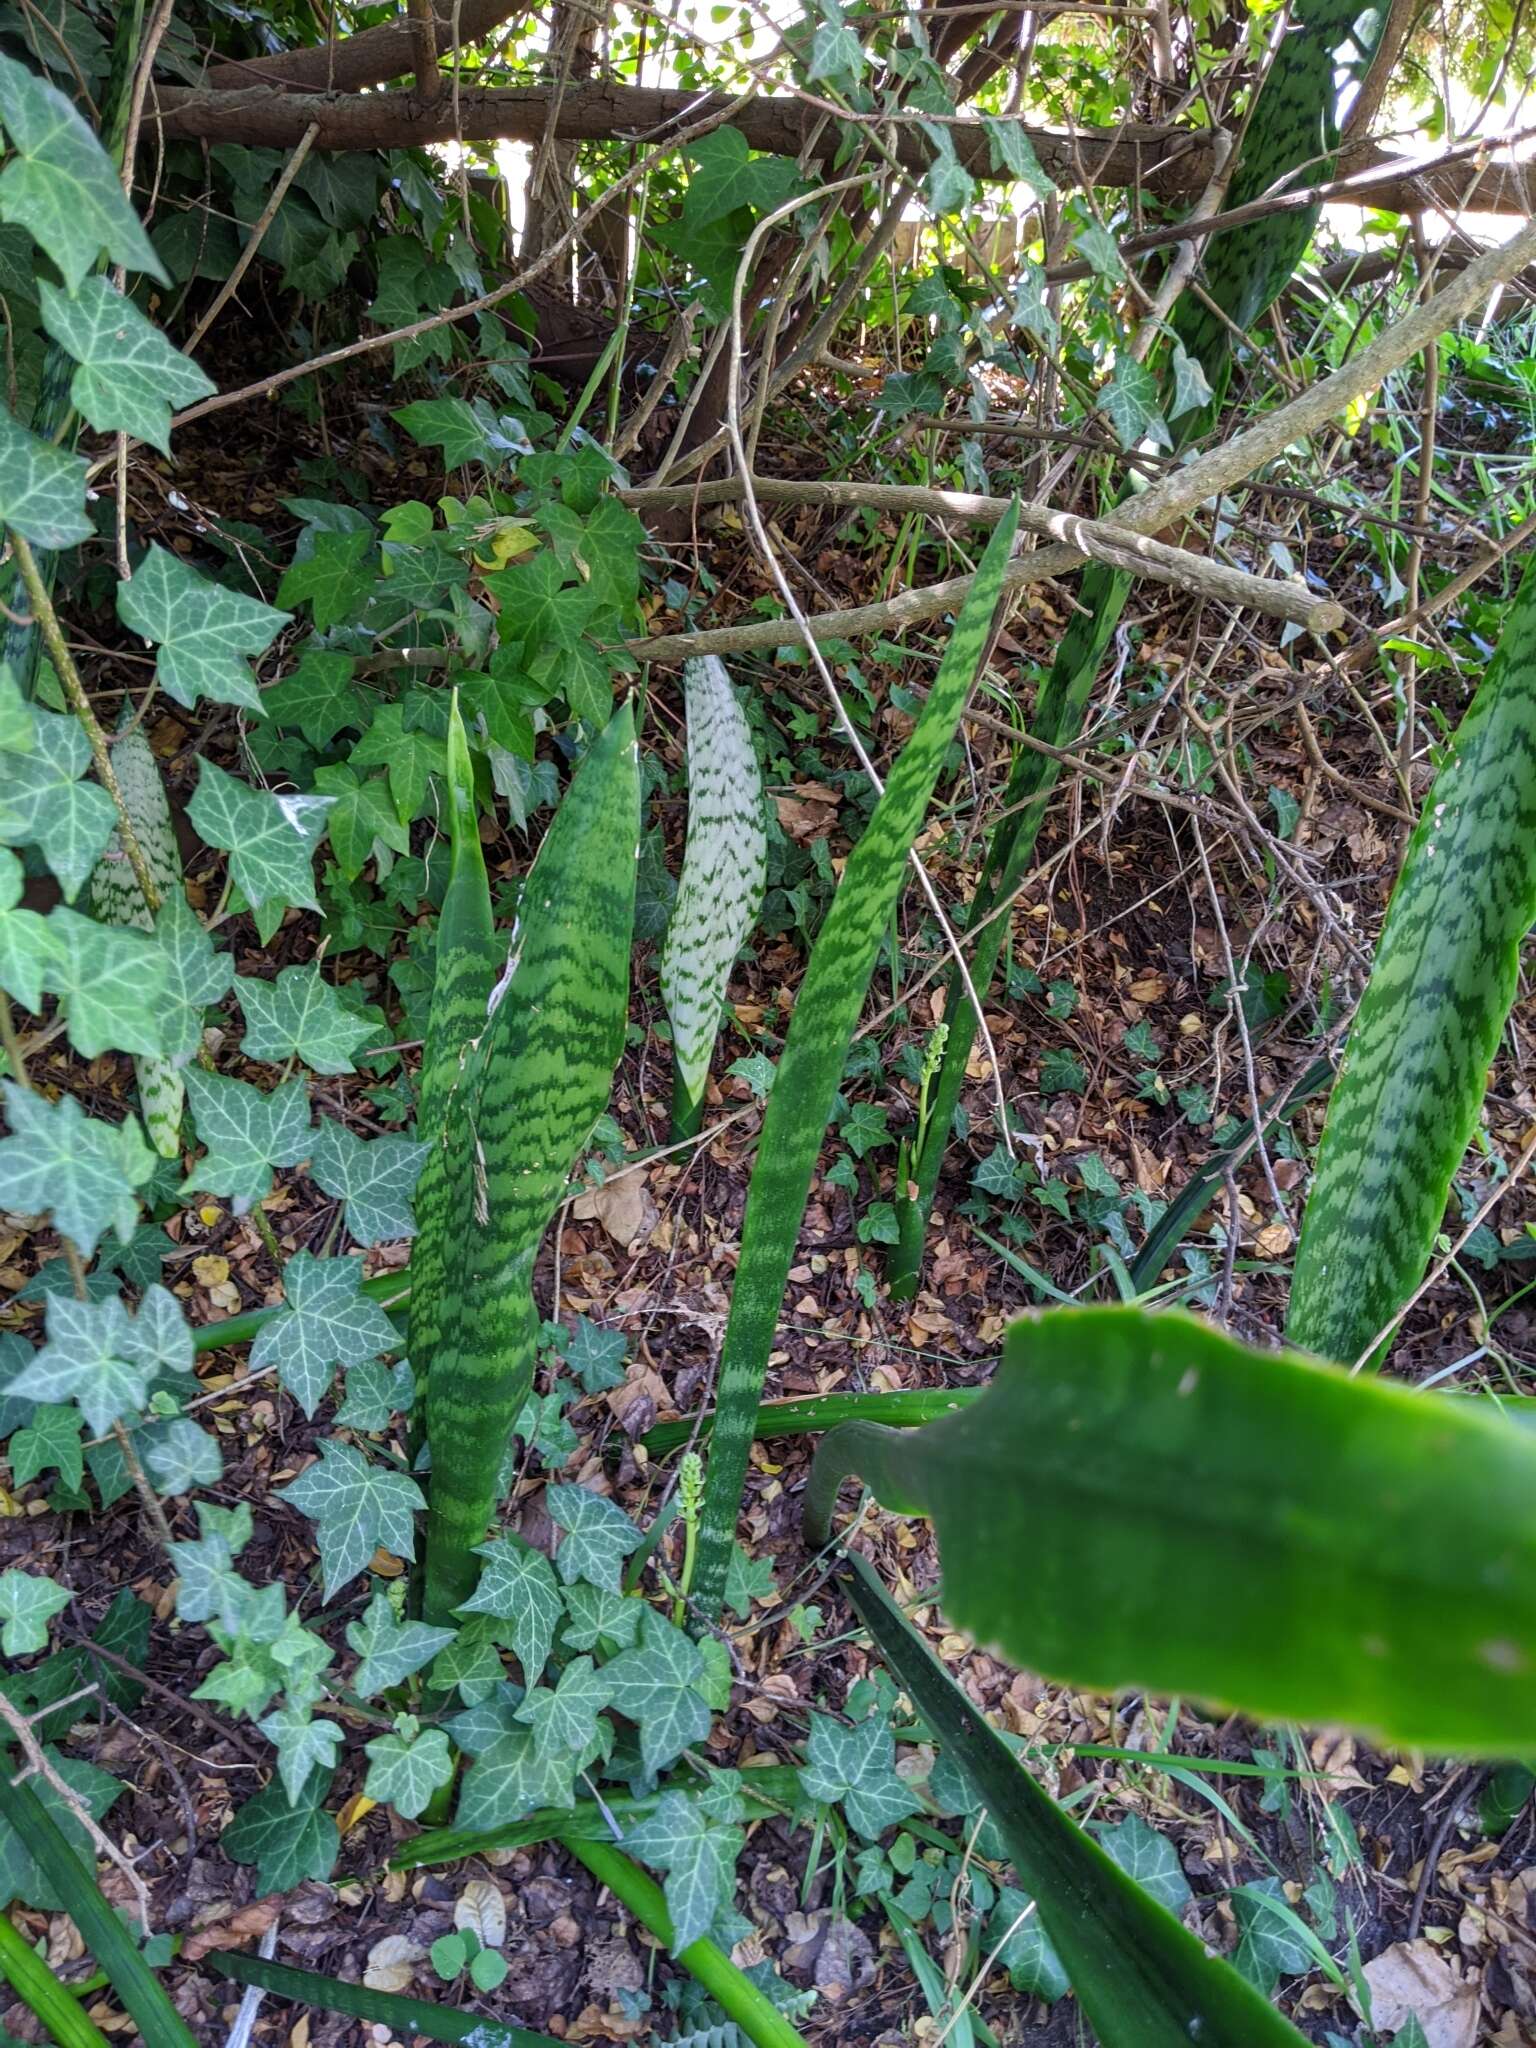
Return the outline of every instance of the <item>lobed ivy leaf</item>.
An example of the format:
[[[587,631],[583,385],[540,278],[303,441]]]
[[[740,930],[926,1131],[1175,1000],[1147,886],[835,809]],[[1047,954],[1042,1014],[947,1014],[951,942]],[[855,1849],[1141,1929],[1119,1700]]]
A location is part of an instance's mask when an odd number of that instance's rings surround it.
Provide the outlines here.
[[[498,1624],[484,1617],[470,1620],[460,1628],[454,1641],[443,1649],[434,1660],[429,1676],[432,1686],[442,1692],[457,1690],[468,1707],[475,1708],[490,1699],[505,1682],[505,1672],[498,1644]]]
[[[623,1559],[640,1546],[641,1534],[609,1499],[577,1484],[560,1482],[547,1487],[547,1503],[552,1520],[566,1533],[555,1558],[562,1582],[568,1585],[579,1579],[616,1593],[619,1589]]]
[[[335,1766],[344,1731],[335,1721],[314,1718],[309,1708],[286,1703],[257,1724],[277,1749],[280,1780],[290,1807],[298,1807],[312,1775],[317,1769],[329,1776]]]
[[[1100,389],[1096,404],[1109,418],[1122,448],[1129,450],[1148,437],[1164,446],[1171,446],[1170,436],[1158,408],[1159,388],[1156,378],[1146,365],[1123,353],[1117,360],[1111,377]]]
[[[532,1729],[520,1729],[498,1736],[474,1762],[464,1780],[455,1817],[455,1826],[479,1830],[508,1825],[539,1809],[550,1807],[569,1809],[574,1805],[574,1776],[569,1759],[540,1756]]]
[[[653,1810],[627,1831],[626,1850],[665,1873],[663,1891],[673,1930],[672,1955],[676,1957],[695,1940],[707,1935],[722,1910],[729,1905],[734,1889],[735,1864],[746,1839],[741,1828],[711,1819],[698,1802],[675,1790],[664,1793]]]
[[[172,410],[213,394],[217,387],[196,364],[173,347],[137,307],[101,277],[87,277],[71,297],[45,281],[39,285],[43,324],[50,337],[78,364],[69,391],[77,411],[98,431],[122,430],[168,454]]]
[[[367,732],[348,756],[353,767],[384,767],[399,823],[405,826],[422,813],[431,776],[446,777],[447,769],[445,741],[419,729],[408,729],[404,723],[405,707],[394,702],[378,708]]]
[[[502,648],[520,647],[530,657],[546,646],[568,653],[576,647],[593,614],[597,602],[585,583],[567,581],[567,575],[552,551],[542,551],[528,559],[483,577],[484,584],[499,606],[498,631]]]
[[[66,1489],[78,1491],[84,1475],[80,1412],[71,1404],[40,1403],[33,1410],[29,1422],[11,1436],[7,1451],[13,1486],[18,1489],[49,1468],[57,1471]]]
[[[242,1213],[271,1190],[273,1167],[295,1165],[310,1149],[310,1112],[305,1082],[296,1078],[267,1093],[247,1083],[192,1067],[186,1071],[185,1081],[197,1132],[207,1150],[181,1186],[183,1195],[198,1191],[227,1197]]]
[[[316,1257],[303,1251],[294,1253],[283,1272],[285,1307],[259,1331],[250,1353],[253,1369],[275,1364],[278,1377],[311,1418],[329,1390],[337,1367],[372,1359],[399,1342],[387,1315],[372,1299],[359,1293],[363,1276],[361,1260],[349,1257]]]
[[[144,1454],[144,1461],[159,1493],[169,1496],[186,1494],[198,1487],[216,1485],[223,1473],[222,1455],[215,1438],[187,1417],[173,1419]]]
[[[218,947],[179,888],[166,896],[154,930],[163,965],[164,983],[161,999],[160,1024],[165,1057],[180,1066],[190,1059],[201,1044],[206,1010],[226,996],[235,979],[235,961],[230,953]]]
[[[475,462],[496,470],[507,456],[530,453],[530,443],[518,423],[508,415],[496,415],[484,400],[466,401],[457,397],[416,401],[393,410],[392,415],[419,444],[442,448],[445,468],[455,468]]]
[[[612,1689],[612,1704],[639,1727],[642,1757],[647,1770],[655,1773],[667,1767],[692,1743],[703,1739],[711,1725],[710,1710],[699,1689],[706,1677],[706,1667],[696,1645],[681,1631],[652,1609],[643,1616],[641,1645],[623,1652],[603,1667]]]
[[[373,591],[378,574],[374,536],[370,527],[340,532],[312,532],[308,551],[297,557],[284,573],[277,592],[278,605],[290,608],[309,602],[316,627],[323,632],[362,613]]]
[[[408,1361],[402,1359],[393,1369],[370,1359],[347,1369],[343,1401],[336,1411],[336,1425],[372,1434],[387,1429],[394,1415],[409,1413],[415,1398],[415,1382]]]
[[[0,522],[38,547],[52,550],[70,547],[91,538],[95,530],[85,508],[86,461],[48,443],[22,428],[9,412],[0,407]]]
[[[1100,1847],[1162,1906],[1178,1917],[1193,1894],[1174,1845],[1140,1816],[1133,1814],[1119,1824],[1096,1827],[1092,1831]]]
[[[202,700],[239,705],[262,716],[265,708],[246,657],[262,655],[287,620],[287,614],[200,575],[183,559],[153,544],[131,578],[117,587],[117,610],[122,623],[159,648],[155,670],[159,683],[175,701],[190,708]],[[218,770],[211,771],[225,783],[261,803],[256,794]],[[198,795],[201,799],[211,764],[203,763]],[[314,802],[310,799],[268,799],[264,801]],[[228,843],[204,833],[212,845]]]
[[[361,731],[370,717],[366,700],[352,682],[356,661],[348,655],[312,647],[303,650],[296,669],[262,694],[262,710],[277,724],[298,730],[314,749],[327,748],[339,732],[350,727]]]
[[[533,1729],[536,1749],[541,1757],[576,1756],[588,1751],[599,1739],[598,1716],[612,1701],[612,1689],[605,1672],[599,1672],[590,1656],[574,1657],[561,1673],[554,1687],[533,1686],[517,1711],[516,1718]]]
[[[564,1598],[568,1618],[562,1632],[562,1642],[574,1650],[606,1649],[613,1650],[632,1646],[637,1640],[642,1615],[646,1611],[643,1602],[603,1588],[578,1583],[567,1588]]]
[[[40,1004],[47,967],[52,957],[47,918],[21,905],[26,880],[21,863],[9,850],[0,849],[0,987],[13,997],[24,1010],[36,1013]]]
[[[256,1889],[261,1896],[290,1892],[307,1879],[324,1882],[335,1865],[340,1839],[336,1824],[321,1808],[333,1773],[323,1768],[309,1773],[302,1798],[290,1802],[282,1785],[275,1782],[244,1804],[220,1839],[222,1848],[237,1862],[256,1865]]]
[[[376,1589],[362,1618],[347,1625],[346,1640],[361,1659],[352,1680],[352,1690],[365,1699],[398,1685],[425,1665],[454,1639],[454,1630],[398,1618],[386,1591]]]
[[[383,775],[364,780],[346,763],[324,763],[315,770],[315,787],[334,801],[327,828],[338,867],[349,881],[355,880],[370,859],[378,861],[381,875],[384,871],[387,850],[403,856],[410,851],[409,827],[401,824],[389,795],[387,777]]]
[[[392,1136],[364,1139],[332,1119],[323,1116],[310,1149],[310,1176],[326,1193],[345,1203],[348,1230],[359,1244],[370,1245],[412,1237],[416,1231],[411,1199],[429,1149],[426,1144]]]
[[[364,1746],[371,1763],[364,1784],[365,1796],[390,1805],[405,1819],[415,1819],[425,1810],[437,1788],[450,1782],[455,1768],[447,1737],[442,1729],[434,1727],[423,1729],[413,1715],[399,1715],[393,1732],[371,1740]]]
[[[691,166],[682,215],[682,226],[691,233],[709,227],[745,205],[760,214],[772,211],[800,187],[799,175],[792,160],[775,156],[753,156],[744,137],[735,128],[721,127],[687,145]]]
[[[69,1604],[72,1594],[49,1577],[12,1568],[0,1573],[0,1615],[5,1625],[0,1631],[0,1649],[9,1657],[25,1656],[47,1648],[49,1620]]]
[[[1053,181],[1040,164],[1027,130],[1019,120],[998,117],[983,117],[993,169],[1008,172],[1016,179],[1028,185],[1037,198],[1043,200],[1055,197],[1057,189]]]
[[[800,1773],[802,1787],[810,1798],[825,1803],[840,1802],[857,1832],[873,1841],[889,1827],[917,1811],[917,1801],[894,1769],[894,1742],[883,1717],[878,1712],[850,1728],[819,1713],[812,1718],[806,1763]]]
[[[548,1558],[517,1536],[509,1534],[477,1547],[476,1554],[486,1560],[474,1595],[456,1611],[463,1613],[482,1613],[510,1623],[511,1646],[528,1688],[536,1685],[544,1672],[562,1610],[561,1596]]]
[[[622,1330],[606,1329],[578,1313],[571,1321],[563,1348],[564,1361],[578,1377],[585,1392],[593,1396],[624,1384],[624,1363],[629,1341]]]
[[[772,1600],[775,1592],[772,1560],[768,1557],[750,1557],[739,1543],[733,1543],[727,1567],[724,1597],[725,1605],[743,1621],[750,1620],[754,1599]]]
[[[164,1055],[163,1014],[166,972],[165,958],[154,938],[139,930],[105,924],[59,905],[45,921],[50,951],[45,984],[58,998],[71,1045],[83,1058],[93,1059],[107,1050],[156,1057]]]
[[[317,909],[311,860],[334,799],[318,795],[274,795],[252,789],[205,759],[200,766],[198,787],[187,808],[192,824],[208,845],[228,851],[231,875],[253,909],[269,904]]]
[[[58,1403],[70,1398],[77,1402],[93,1434],[104,1434],[115,1419],[138,1412],[145,1398],[150,1373],[135,1355],[134,1333],[126,1308],[115,1294],[102,1301],[76,1300],[72,1295],[56,1294],[49,1297],[46,1314],[47,1341],[3,1391],[41,1402]]]
[[[416,1483],[403,1473],[371,1465],[355,1447],[332,1438],[323,1441],[320,1461],[310,1466],[279,1495],[308,1515],[315,1524],[323,1570],[325,1600],[363,1571],[379,1547],[409,1562],[415,1555],[414,1514],[426,1507],[425,1499]]]
[[[272,982],[241,976],[235,988],[247,1023],[241,1050],[250,1058],[280,1063],[294,1056],[315,1074],[336,1075],[354,1072],[351,1055],[375,1030],[375,1026],[345,1008],[335,988],[323,978],[318,964],[284,968]]]
[[[987,1928],[987,1943],[997,1949],[997,1961],[1008,1971],[1014,1989],[1054,2003],[1067,1994],[1071,1983],[1030,1896],[1016,1887],[1005,1884],[999,1887],[997,1904]]]
[[[24,227],[56,263],[70,292],[78,290],[104,250],[112,261],[169,282],[145,230],[129,204],[112,161],[67,97],[9,57],[0,56],[0,123],[16,152],[0,174],[0,219]]]
[[[90,745],[75,718],[34,708],[32,745],[23,753],[7,753],[0,791],[0,841],[13,845],[36,845],[59,882],[66,901],[72,901],[92,871],[116,828],[116,810],[108,793],[96,783],[80,780],[90,765]],[[4,506],[3,449],[0,445],[0,522],[7,518]],[[3,418],[0,414],[0,444],[3,438]]]

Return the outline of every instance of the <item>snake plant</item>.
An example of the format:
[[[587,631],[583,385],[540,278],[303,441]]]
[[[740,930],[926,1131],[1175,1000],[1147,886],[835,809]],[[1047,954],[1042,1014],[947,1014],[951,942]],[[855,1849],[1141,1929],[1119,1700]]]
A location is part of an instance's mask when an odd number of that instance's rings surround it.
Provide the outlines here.
[[[817,1155],[832,1109],[846,1052],[934,786],[984,653],[1018,521],[1012,509],[993,534],[922,711],[846,868],[808,963],[768,1104],[747,1200],[739,1259],[723,1350],[692,1597],[704,1613],[713,1615],[721,1602],[759,1399]]]
[[[639,773],[632,706],[625,705],[591,747],[556,813],[525,883],[506,961],[452,1082],[418,1195],[419,1236],[411,1295],[412,1355],[426,1373],[426,1431],[432,1455],[423,1603],[426,1620],[445,1625],[474,1590],[479,1567],[473,1550],[485,1537],[510,1436],[531,1385],[539,1328],[530,1285],[533,1261],[576,1154],[606,1103],[625,1028],[639,827]],[[460,945],[440,954],[444,1013],[457,1016],[472,974]],[[478,931],[478,898],[466,929]]]

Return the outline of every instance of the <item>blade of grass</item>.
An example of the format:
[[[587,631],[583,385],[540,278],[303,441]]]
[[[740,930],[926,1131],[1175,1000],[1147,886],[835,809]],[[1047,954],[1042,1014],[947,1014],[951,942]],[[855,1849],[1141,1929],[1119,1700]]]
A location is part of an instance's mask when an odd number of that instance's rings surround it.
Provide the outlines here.
[[[209,1953],[204,1963],[216,1973],[242,1985],[255,1985],[306,2010],[335,2012],[386,2026],[397,2036],[416,2036],[445,2043],[472,2043],[474,2048],[563,2048],[554,2037],[428,2001],[377,1991],[330,1976],[231,1951]]]
[[[98,2029],[72,1995],[14,1925],[8,1914],[0,1911],[0,1972],[59,2048],[110,2048],[106,2036]]]

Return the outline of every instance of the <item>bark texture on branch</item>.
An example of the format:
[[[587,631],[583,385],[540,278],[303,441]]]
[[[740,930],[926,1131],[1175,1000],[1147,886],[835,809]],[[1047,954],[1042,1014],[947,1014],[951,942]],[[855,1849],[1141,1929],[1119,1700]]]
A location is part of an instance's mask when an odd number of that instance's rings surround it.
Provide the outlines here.
[[[219,93],[269,85],[309,93],[355,93],[411,73],[416,61],[416,31],[405,17],[339,40],[244,60],[218,62],[208,67],[205,88]],[[467,49],[485,40],[504,22],[524,11],[521,0],[459,0],[435,0],[435,47],[438,55],[450,55],[456,46]]]
[[[551,125],[558,142],[621,140],[649,146],[663,140],[667,129],[729,106],[728,96],[594,80],[571,86],[559,99],[544,85],[468,91],[428,108],[406,93],[332,92],[259,86],[237,91],[161,88],[156,113],[164,137],[291,148],[312,123],[319,127],[315,147],[329,152],[417,146],[454,139],[540,141]],[[1074,135],[1033,127],[1026,130],[1041,166],[1062,186],[1135,187],[1150,195],[1174,200],[1200,193],[1211,176],[1211,147],[1204,131],[1130,124],[1116,131],[1080,130]],[[1421,211],[1434,201],[1449,207],[1474,183],[1478,209],[1529,213],[1527,166],[1461,162],[1403,177],[1399,159],[1366,141],[1341,151],[1336,175],[1381,174],[1351,191],[1351,201],[1400,212]],[[817,108],[789,95],[763,95],[737,108],[729,121],[756,151],[830,162],[843,145],[849,124],[829,120]],[[977,179],[996,181],[1010,174],[995,169],[990,139],[982,122],[965,121],[948,128],[960,160]],[[906,169],[926,171],[934,153],[919,128],[907,122],[894,131],[894,153]],[[391,28],[400,45],[404,70],[410,67],[410,34]]]

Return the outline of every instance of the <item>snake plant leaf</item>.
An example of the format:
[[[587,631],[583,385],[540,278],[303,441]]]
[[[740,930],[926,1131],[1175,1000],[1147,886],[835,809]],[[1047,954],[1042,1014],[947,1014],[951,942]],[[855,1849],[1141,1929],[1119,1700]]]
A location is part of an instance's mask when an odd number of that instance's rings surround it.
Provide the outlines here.
[[[346,2014],[385,2026],[391,2035],[400,2038],[419,2037],[431,2041],[473,2044],[473,2048],[561,2048],[553,2037],[485,2018],[482,2013],[445,2004],[376,1991],[358,1984],[244,1954],[225,1952],[208,1955],[206,1966],[239,1984],[257,1986],[291,2002],[304,2014],[316,2011]]]
[[[141,727],[127,724],[128,710],[125,705],[123,725],[112,742],[113,769],[147,869],[163,903],[182,897],[181,862],[162,774]],[[120,831],[115,831],[89,879],[90,908],[103,925],[151,931],[155,923],[121,843]],[[141,1055],[134,1063],[145,1127],[158,1155],[171,1159],[179,1157],[184,1090],[180,1073],[170,1058]]]
[[[1354,0],[1298,0],[1254,101],[1227,199],[1229,207],[1285,187],[1297,175],[1318,183],[1328,178],[1343,100],[1369,63],[1386,18],[1386,8],[1362,11]],[[1206,434],[1227,385],[1233,330],[1250,327],[1285,288],[1316,227],[1316,208],[1269,213],[1214,235],[1205,247],[1203,299],[1186,292],[1173,308],[1174,346],[1164,379],[1163,411],[1172,419],[1175,453]],[[893,1299],[910,1299],[917,1291],[926,1228],[976,1035],[977,1019],[959,972],[951,969],[943,1012],[948,1029],[924,1131],[897,1182],[917,1189],[897,1197],[898,1246],[887,1268]],[[969,959],[972,985],[985,998],[1009,931],[1009,917],[997,909],[1015,896],[1029,870],[1048,798],[1060,776],[1060,763],[1048,754],[1019,749],[970,908],[968,926],[979,933]],[[1081,731],[1102,661],[1132,587],[1130,578],[1100,563],[1090,563],[1083,572],[1075,610],[1038,701],[1031,736],[1058,750],[1071,749]],[[1191,365],[1196,365],[1213,395],[1207,405],[1185,404],[1191,392]]]
[[[1520,944],[1536,916],[1536,569],[1528,567],[1493,657],[1409,843],[1330,1103],[1296,1263],[1287,1329],[1291,1342],[1349,1364],[1369,1350],[1419,1282],[1443,1219],[1450,1181],[1473,1135],[1494,1053],[1516,992]]]
[[[817,1154],[831,1114],[848,1044],[940,770],[983,656],[1017,527],[1017,508],[1010,508],[988,544],[926,703],[846,868],[808,963],[766,1113],[745,1210],[741,1251],[723,1348],[714,1428],[702,1510],[693,1597],[704,1615],[717,1616],[723,1596],[755,1419]]]
[[[1043,1793],[912,1629],[863,1559],[850,1555],[836,1578],[888,1665],[945,1752],[959,1763],[1000,1834],[1098,2041],[1110,2048],[1299,2048],[1303,2038],[1237,1973],[1218,1959]]]
[[[808,1538],[823,1542],[840,1477],[857,1470],[884,1504],[933,1516],[949,1619],[1033,1669],[1096,1691],[1130,1686],[1189,1696],[1266,1719],[1349,1723],[1403,1745],[1463,1753],[1524,1754],[1536,1740],[1536,1439],[1469,1402],[1441,1402],[1292,1355],[1255,1352],[1189,1317],[1120,1307],[1056,1311],[1012,1325],[997,1376],[975,1404],[911,1432],[852,1422],[830,1433],[818,1452],[807,1501]]]
[[[632,706],[625,704],[591,746],[552,822],[526,881],[506,965],[488,1000],[489,1014],[452,1092],[420,1186],[410,1353],[417,1372],[426,1371],[426,1428],[433,1455],[423,1615],[433,1625],[451,1625],[454,1611],[473,1593],[506,1445],[530,1388],[540,1329],[530,1285],[534,1258],[576,1155],[606,1103],[625,1032],[639,828],[639,771]],[[423,1288],[441,1290],[422,1315]]]
[[[683,671],[687,716],[689,824],[682,874],[659,965],[660,987],[673,1031],[675,1070],[672,1134],[683,1138],[698,1130],[706,1081],[727,979],[761,907],[768,869],[761,775],[748,726],[723,663],[713,655],[685,661]]]

